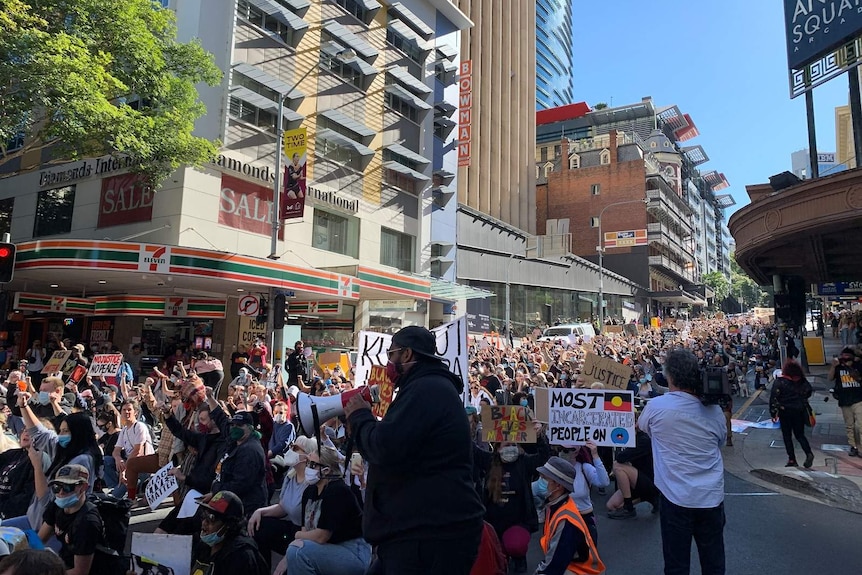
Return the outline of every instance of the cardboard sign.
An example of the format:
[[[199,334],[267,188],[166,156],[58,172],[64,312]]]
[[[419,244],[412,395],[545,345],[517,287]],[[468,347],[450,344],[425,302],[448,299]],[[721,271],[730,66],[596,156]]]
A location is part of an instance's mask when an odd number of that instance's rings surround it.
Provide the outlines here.
[[[372,366],[370,377],[368,384],[371,386],[377,386],[376,394],[372,391],[376,396],[376,402],[372,404],[372,412],[377,419],[382,419],[385,415],[394,397],[394,387],[385,372],[385,367],[377,366]]]
[[[47,375],[62,371],[66,362],[72,354],[72,351],[55,351],[46,363],[40,373]]]
[[[549,417],[547,434],[550,444],[565,446],[583,445],[589,440],[600,446],[623,447],[635,447],[635,423],[633,393],[629,391],[580,389],[550,389],[548,396],[548,411]]]
[[[82,381],[87,373],[87,368],[80,365],[76,365],[71,371],[67,379],[67,383],[73,383],[77,385]]]
[[[190,566],[192,554],[192,536],[167,534],[159,534],[132,532],[131,553],[152,565],[154,562],[157,566],[149,571],[143,570],[140,573],[160,574],[165,572],[158,568],[163,567],[171,570],[174,575],[190,575]],[[138,569],[136,565],[133,569]]]
[[[536,432],[527,408],[522,406],[507,406],[486,406],[481,410],[482,433],[482,440],[488,442],[536,443]]]
[[[90,364],[88,373],[94,377],[102,376],[107,377],[116,377],[123,360],[123,354],[96,354]]]
[[[632,336],[638,336],[638,325],[629,323],[623,326],[624,334]]]
[[[543,423],[548,423],[549,417],[548,406],[549,408],[549,389],[544,387],[533,387],[534,403],[535,408],[534,413],[535,422],[536,421]]]
[[[464,388],[468,387],[467,382],[468,350],[466,318],[462,317],[452,322],[440,326],[431,330],[436,338],[436,354],[451,372],[460,378],[464,383]],[[367,385],[371,376],[371,367],[376,366],[385,366],[388,361],[387,351],[391,345],[392,335],[366,331],[360,331],[358,338],[358,350],[355,371],[354,383],[355,387]]]
[[[589,384],[595,381],[601,381],[608,387],[619,389],[626,389],[632,372],[632,368],[621,364],[610,358],[599,356],[593,353],[588,353],[586,357],[582,373]]]
[[[162,502],[175,491],[178,489],[176,478],[168,473],[173,467],[173,463],[169,462],[165,466],[158,470],[155,474],[151,475],[146,487],[146,498],[152,510],[155,511]]]

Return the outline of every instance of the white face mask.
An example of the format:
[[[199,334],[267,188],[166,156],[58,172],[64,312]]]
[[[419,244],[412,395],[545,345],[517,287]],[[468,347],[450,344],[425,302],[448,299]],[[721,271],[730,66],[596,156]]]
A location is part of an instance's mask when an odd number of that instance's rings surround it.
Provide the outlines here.
[[[305,482],[310,485],[316,485],[320,480],[320,473],[318,469],[314,469],[306,468],[305,473]]]
[[[287,418],[285,414],[284,413],[280,413],[276,415],[273,417],[275,423],[277,423],[282,424],[287,422]]]
[[[499,450],[499,454],[502,461],[506,463],[514,462],[519,456],[520,452],[518,446],[507,446],[503,447]]]
[[[283,460],[288,467],[293,467],[298,464],[299,464],[301,459],[300,454],[292,450],[288,450],[283,456]]]

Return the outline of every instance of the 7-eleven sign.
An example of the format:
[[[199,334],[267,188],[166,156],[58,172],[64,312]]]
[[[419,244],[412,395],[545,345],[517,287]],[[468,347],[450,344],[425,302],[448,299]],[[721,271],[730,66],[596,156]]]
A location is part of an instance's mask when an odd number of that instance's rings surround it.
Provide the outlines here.
[[[170,297],[165,299],[165,316],[170,317],[184,317],[188,315],[188,299],[186,298]]]
[[[51,311],[56,312],[66,312],[67,298],[63,297],[59,297],[53,296],[51,303]]]

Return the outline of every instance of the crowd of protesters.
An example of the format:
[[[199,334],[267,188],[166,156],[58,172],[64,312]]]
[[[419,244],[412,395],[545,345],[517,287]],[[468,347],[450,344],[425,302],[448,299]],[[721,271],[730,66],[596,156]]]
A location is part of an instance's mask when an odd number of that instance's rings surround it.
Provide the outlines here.
[[[535,573],[600,573],[604,570],[592,494],[616,485],[605,506],[612,519],[635,518],[637,501],[651,504],[653,512],[689,514],[686,497],[671,502],[673,484],[658,467],[653,431],[661,428],[655,413],[644,419],[634,447],[617,451],[589,444],[568,449],[548,444],[543,423],[535,423],[536,443],[485,443],[480,412],[492,405],[520,406],[535,414],[537,388],[600,387],[604,385],[583,372],[588,353],[597,354],[631,368],[627,389],[646,402],[663,395],[684,393],[690,373],[669,376],[666,361],[681,347],[690,353],[688,367],[725,369],[734,395],[743,397],[781,377],[778,331],[750,317],[669,321],[662,327],[637,327],[594,336],[551,341],[528,338],[515,342],[480,336],[471,338],[467,389],[434,358],[433,336],[423,328],[406,328],[394,336],[386,372],[399,391],[386,416],[379,422],[358,396],[349,402],[345,415],[321,422],[318,429],[300,430],[297,402],[300,392],[324,398],[353,389],[351,371],[318,369],[300,341],[282,364],[273,366],[262,341],[234,353],[227,370],[205,352],[179,349],[147,374],[127,360],[116,379],[85,377],[74,385],[62,374],[37,374],[46,359],[35,341],[5,380],[7,445],[0,454],[0,511],[4,525],[34,531],[73,573],[102,573],[105,528],[87,495],[104,492],[140,508],[148,505],[142,494],[147,477],[171,462],[179,487],[157,533],[193,535],[195,572],[210,575],[235,572],[346,575],[370,573],[484,573],[527,572],[526,556],[532,535],[543,529],[541,544],[545,557]],[[199,494],[199,511],[190,517],[180,517],[179,508],[190,492]],[[795,413],[781,416],[786,441],[798,426]],[[729,407],[725,406],[727,430],[709,437],[730,444]],[[84,345],[67,345],[86,366]],[[779,383],[783,387],[796,376],[791,369]],[[409,571],[416,561],[426,568]]]

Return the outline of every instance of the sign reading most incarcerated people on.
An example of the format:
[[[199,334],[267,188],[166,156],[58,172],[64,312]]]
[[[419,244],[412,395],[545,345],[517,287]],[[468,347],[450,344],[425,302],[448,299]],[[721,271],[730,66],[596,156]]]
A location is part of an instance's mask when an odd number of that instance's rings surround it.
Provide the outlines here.
[[[629,391],[580,389],[550,389],[548,396],[548,428],[547,433],[550,444],[566,446],[581,445],[590,440],[600,446],[623,447],[635,447],[635,423],[633,393]]]
[[[582,374],[586,379],[588,385],[596,381],[603,382],[606,386],[618,389],[626,389],[632,372],[631,367],[625,366],[617,362],[610,358],[599,356],[593,353],[588,353],[586,357]]]
[[[466,389],[467,383],[467,334],[466,317],[461,317],[452,322],[440,326],[431,330],[436,335],[436,354],[452,373],[462,379]],[[371,367],[376,366],[385,366],[388,361],[387,353],[392,339],[392,335],[366,331],[360,331],[358,341],[358,351],[355,369],[355,386],[368,385],[371,375]]]
[[[536,432],[527,408],[522,406],[507,406],[484,406],[481,413],[482,433],[482,441],[492,442],[536,443]]]
[[[97,377],[101,376],[108,377],[116,377],[123,359],[123,354],[96,354],[93,358],[90,364],[88,373],[92,376]]]

